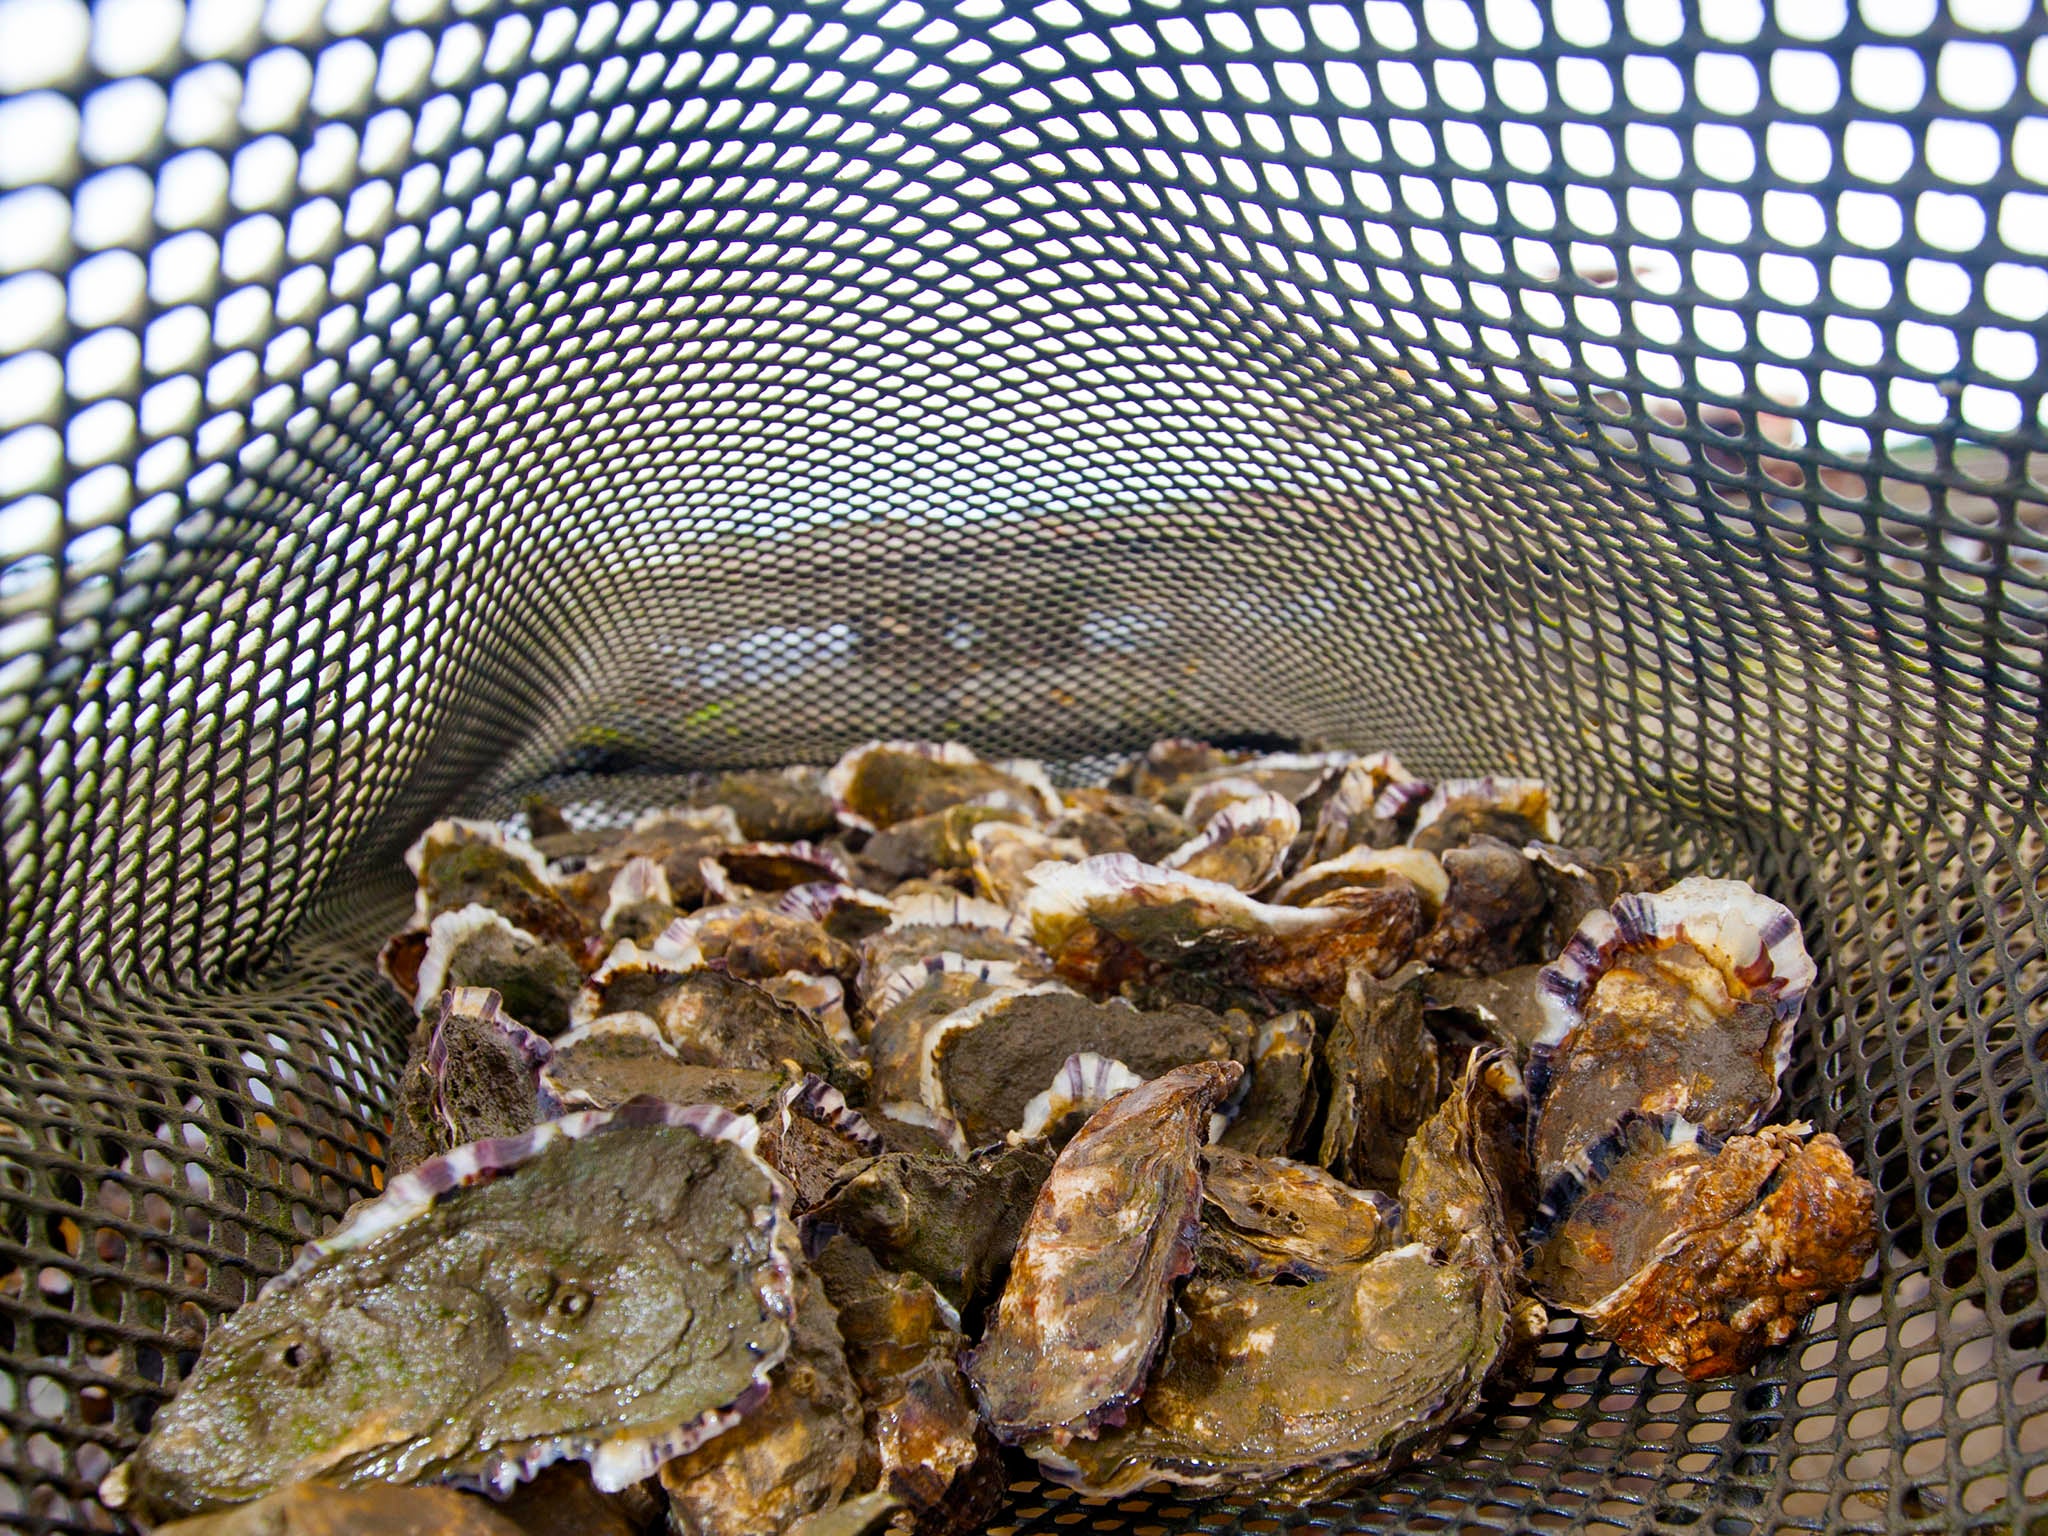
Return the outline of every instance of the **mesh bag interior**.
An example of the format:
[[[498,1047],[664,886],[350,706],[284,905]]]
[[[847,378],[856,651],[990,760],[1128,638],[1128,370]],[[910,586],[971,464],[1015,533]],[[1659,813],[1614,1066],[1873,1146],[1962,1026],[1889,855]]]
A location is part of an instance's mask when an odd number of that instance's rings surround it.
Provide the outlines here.
[[[864,737],[946,735],[1090,772],[1169,731],[1393,747],[1419,772],[1497,768],[1550,779],[1571,834],[1757,880],[1800,911],[1823,978],[1799,1036],[1788,1109],[1838,1133],[1880,1189],[1880,1272],[1743,1379],[1690,1388],[1559,1325],[1533,1374],[1436,1457],[1341,1505],[1077,1499],[1021,1478],[998,1528],[1119,1532],[1498,1529],[2040,1531],[2048,1468],[2042,1272],[2048,1247],[2043,662],[2048,626],[2048,442],[2038,341],[2048,304],[2048,19],[2032,0],[1621,0],[1225,5],[1195,0],[637,0],[558,6],[477,0],[0,0],[0,713],[8,1067],[0,1077],[0,1526],[36,1533],[111,1528],[91,1491],[194,1359],[205,1330],[371,1187],[406,1018],[368,963],[409,899],[398,851],[436,813],[507,814],[544,782],[587,824],[664,800],[691,769],[830,758]]]

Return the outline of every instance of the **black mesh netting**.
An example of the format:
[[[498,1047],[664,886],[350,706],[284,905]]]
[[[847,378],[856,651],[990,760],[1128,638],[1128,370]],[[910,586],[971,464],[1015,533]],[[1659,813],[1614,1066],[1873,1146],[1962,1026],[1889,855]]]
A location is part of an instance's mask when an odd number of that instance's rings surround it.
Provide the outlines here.
[[[1143,1496],[1105,1505],[1022,1482],[1000,1524],[1026,1531],[2042,1530],[2048,1463],[2042,1274],[2048,1253],[2043,669],[2048,635],[2048,430],[2037,341],[2048,306],[2048,19],[2032,0],[1699,0],[1211,5],[1205,0],[639,0],[564,6],[485,0],[0,0],[0,712],[10,1040],[0,1110],[0,1525],[33,1533],[108,1528],[90,1491],[192,1361],[205,1329],[372,1183],[404,1019],[367,962],[407,900],[397,852],[437,812],[509,813],[543,779],[586,821],[661,800],[692,767],[827,759],[867,735],[946,735],[1079,767],[1170,732],[1259,733],[1397,750],[1422,772],[1493,767],[1547,776],[1575,833],[1758,879],[1801,911],[1824,981],[1803,1027],[1789,1107],[1838,1132],[1881,1189],[1881,1271],[1747,1378],[1691,1389],[1559,1326],[1536,1373],[1438,1456],[1340,1507]]]

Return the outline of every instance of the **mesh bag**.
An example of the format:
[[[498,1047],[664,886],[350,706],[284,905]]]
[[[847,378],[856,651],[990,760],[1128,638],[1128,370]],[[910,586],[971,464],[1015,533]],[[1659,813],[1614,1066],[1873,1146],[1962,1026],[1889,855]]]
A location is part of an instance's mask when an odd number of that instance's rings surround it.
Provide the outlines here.
[[[2048,640],[2048,451],[2038,339],[2048,303],[2048,21],[2030,0],[1701,0],[1208,5],[1207,0],[594,0],[101,0],[0,0],[0,690],[8,1069],[0,1078],[0,1526],[32,1532],[110,1529],[91,1491],[193,1362],[206,1329],[373,1184],[406,1018],[368,964],[409,899],[398,851],[436,813],[508,814],[540,782],[588,825],[666,799],[689,770],[829,758],[862,737],[946,735],[1091,771],[1168,731],[1394,747],[1420,772],[1498,768],[1550,779],[1572,835],[1757,879],[1800,911],[1823,978],[1800,1035],[1788,1109],[1838,1133],[1880,1188],[1881,1270],[1746,1378],[1692,1389],[1559,1325],[1533,1374],[1436,1457],[1341,1505],[1078,1499],[1020,1477],[1000,1527],[1117,1532],[1444,1529],[2036,1531],[2048,1484],[2042,1273],[2048,1246],[2043,649]]]

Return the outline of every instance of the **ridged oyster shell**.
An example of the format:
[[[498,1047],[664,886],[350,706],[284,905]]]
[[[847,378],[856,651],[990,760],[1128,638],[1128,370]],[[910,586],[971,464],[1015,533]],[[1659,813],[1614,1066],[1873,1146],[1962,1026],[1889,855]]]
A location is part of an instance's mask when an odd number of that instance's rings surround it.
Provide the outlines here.
[[[488,989],[456,988],[443,993],[438,1007],[420,1021],[398,1089],[387,1173],[393,1176],[472,1140],[519,1135],[533,1127],[540,1114],[539,1075],[553,1054],[549,1043],[503,1013],[499,994]]]

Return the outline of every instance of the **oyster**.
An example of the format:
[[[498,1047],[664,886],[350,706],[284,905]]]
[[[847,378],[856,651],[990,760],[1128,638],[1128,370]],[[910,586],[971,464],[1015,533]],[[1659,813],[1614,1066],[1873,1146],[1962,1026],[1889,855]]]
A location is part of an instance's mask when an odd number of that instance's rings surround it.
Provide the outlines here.
[[[1532,941],[1538,934],[1547,904],[1546,891],[1521,849],[1479,832],[1440,856],[1449,884],[1434,924],[1422,940],[1417,953],[1437,967],[1472,974],[1487,974],[1507,969],[1532,957]]]
[[[772,1373],[767,1397],[731,1430],[663,1464],[658,1475],[669,1500],[671,1529],[679,1536],[778,1536],[804,1517],[833,1506],[854,1489],[861,1470],[864,1428],[861,1398],[842,1351],[835,1310],[806,1266],[797,1271],[788,1353]]]
[[[584,1459],[598,1488],[617,1491],[734,1424],[759,1400],[789,1344],[796,1238],[779,1181],[753,1152],[754,1123],[713,1108],[642,1104],[557,1119],[516,1138],[471,1144],[397,1179],[211,1334],[197,1367],[133,1456],[102,1483],[103,1502],[144,1519],[216,1509],[309,1477],[346,1483],[454,1480],[502,1491],[560,1458]]]
[[[1260,1026],[1252,1046],[1248,1091],[1221,1139],[1222,1144],[1247,1155],[1278,1157],[1290,1154],[1305,1136],[1318,1103],[1313,1081],[1316,1058],[1316,1032],[1313,1017],[1302,1010],[1276,1016]]]
[[[1590,1329],[1641,1361],[1668,1365],[1695,1381],[1742,1371],[1768,1346],[1783,1343],[1813,1306],[1856,1282],[1875,1249],[1875,1194],[1832,1135],[1813,1136],[1806,1125],[1775,1125],[1719,1143],[1679,1116],[1633,1116],[1588,1154],[1550,1195],[1565,1212],[1535,1252],[1530,1274],[1541,1296],[1584,1317]]]
[[[1185,802],[1188,792],[1203,779],[1222,776],[1234,765],[1248,760],[1255,754],[1222,749],[1201,741],[1171,737],[1155,742],[1143,755],[1125,766],[1112,781],[1113,787],[1178,810]]]
[[[1042,1138],[1056,1148],[1064,1146],[1094,1112],[1122,1092],[1141,1085],[1144,1079],[1121,1062],[1090,1051],[1069,1056],[1049,1087],[1033,1097],[1024,1107],[1019,1128],[1009,1134],[1016,1139]]]
[[[794,1209],[799,1215],[813,1207],[848,1167],[883,1152],[883,1141],[866,1119],[849,1105],[842,1094],[817,1077],[807,1075],[778,1094],[776,1108],[763,1125],[758,1152],[790,1184],[796,1195]]]
[[[864,998],[872,998],[885,988],[892,973],[946,952],[975,960],[997,960],[1049,968],[1049,963],[1030,941],[1026,923],[1006,909],[988,901],[955,893],[944,897],[926,894],[897,898],[889,928],[862,941],[860,966],[855,978],[856,991]]]
[[[647,942],[663,931],[677,916],[672,890],[664,868],[651,858],[636,855],[620,866],[612,879],[600,925],[607,939]]]
[[[551,1109],[614,1108],[642,1095],[680,1104],[713,1104],[734,1112],[758,1116],[766,1113],[789,1082],[786,1071],[737,1069],[686,1063],[652,1019],[640,1012],[606,1014],[559,1037],[540,1075],[541,1092]]]
[[[786,844],[768,843],[744,843],[720,847],[703,861],[715,865],[719,875],[706,874],[706,890],[709,895],[712,879],[721,877],[746,891],[773,894],[816,883],[851,884],[854,874],[844,860],[830,848],[807,842]]]
[[[356,1488],[342,1488],[316,1483],[298,1483],[250,1503],[219,1513],[199,1516],[156,1527],[156,1536],[358,1536],[371,1531],[383,1536],[524,1536],[523,1529],[480,1498],[441,1488],[411,1488],[375,1483]]]
[[[886,928],[896,915],[895,908],[887,898],[850,886],[827,881],[789,888],[776,899],[772,910],[817,923],[835,941],[854,944]]]
[[[522,801],[522,808],[527,818],[528,827],[535,846],[546,854],[545,843],[551,839],[557,840],[574,835],[573,828],[559,804],[543,793],[535,792],[525,796]]]
[[[1412,777],[1394,754],[1383,752],[1363,757],[1347,765],[1322,801],[1298,860],[1305,865],[1325,862],[1355,848],[1389,848],[1401,842],[1404,814],[1430,794],[1432,787]]]
[[[1032,873],[1041,863],[1074,863],[1088,856],[1085,845],[1078,839],[1054,836],[1040,829],[1005,823],[986,823],[975,828],[971,838],[972,867],[977,887],[991,900],[1013,910],[1020,908],[1032,882]]]
[[[1095,1115],[1061,1153],[1031,1209],[999,1305],[966,1370],[991,1431],[1006,1444],[1046,1435],[1056,1444],[1093,1435],[1120,1420],[1142,1391],[1165,1332],[1173,1284],[1191,1268],[1201,1189],[1198,1154],[1207,1137],[1208,1120],[1242,1075],[1236,1061],[1183,1065],[1119,1097]]]
[[[1021,1231],[1054,1161],[1050,1149],[1039,1142],[989,1147],[961,1161],[950,1156],[889,1152],[849,1171],[810,1215],[815,1227],[835,1226],[863,1244],[888,1266],[924,1276],[963,1317],[968,1316],[1008,1269]]]
[[[1355,1189],[1323,1170],[1287,1159],[1250,1156],[1219,1145],[1204,1150],[1202,1231],[1197,1252],[1197,1270],[1220,1270],[1249,1279],[1319,1280],[1338,1270],[1357,1266],[1392,1245],[1401,1220],[1397,1204],[1387,1195]]]
[[[551,1035],[566,1027],[584,978],[580,966],[563,948],[516,927],[489,907],[475,904],[435,916],[429,929],[426,950],[417,970],[417,1000],[422,1009],[435,1004],[445,990],[457,988],[487,989],[499,993],[504,1012],[542,1035]]]
[[[665,1512],[666,1502],[658,1492],[659,1484],[651,1480],[613,1494],[595,1490],[581,1462],[560,1462],[540,1472],[535,1478],[518,1486],[497,1503],[497,1511],[528,1536],[642,1536]]]
[[[1352,849],[1297,871],[1273,892],[1271,900],[1279,905],[1308,906],[1323,898],[1348,888],[1384,886],[1398,880],[1412,885],[1421,897],[1425,919],[1433,920],[1449,892],[1449,879],[1442,862],[1430,854],[1411,848],[1360,848]]]
[[[1024,908],[1034,936],[1066,979],[1098,993],[1169,981],[1226,1002],[1235,990],[1291,996],[1334,1006],[1354,965],[1363,965],[1377,974],[1389,973],[1407,959],[1422,926],[1421,900],[1407,883],[1342,891],[1313,908],[1269,906],[1226,885],[1139,863],[1125,855],[1107,855],[1047,871],[1038,878]]]
[[[1020,809],[996,805],[962,804],[895,824],[871,836],[859,855],[862,870],[886,887],[941,871],[960,871],[970,868],[974,859],[973,834],[985,825],[1013,825],[1029,823],[1030,817]]]
[[[1246,892],[1259,892],[1277,879],[1300,828],[1300,815],[1292,801],[1269,791],[1255,790],[1251,795],[1229,801],[1211,815],[1197,835],[1169,854],[1160,866],[1200,879],[1214,880]]]
[[[971,1146],[985,1144],[1021,1127],[1030,1101],[1076,1053],[1089,1052],[1111,1057],[1146,1079],[1186,1063],[1224,1060],[1234,1055],[1223,1019],[1202,1009],[1182,1005],[1144,1013],[1122,1002],[1095,1003],[1055,983],[1020,991],[997,993],[929,1026],[924,1034],[919,1097],[928,1107],[957,1121]]]
[[[1479,835],[1494,837],[1518,849],[1532,841],[1552,839],[1557,835],[1547,787],[1540,780],[1491,776],[1474,779],[1450,779],[1439,784],[1418,810],[1410,844],[1439,856]]]
[[[1322,1092],[1324,1111],[1317,1161],[1341,1179],[1356,1185],[1387,1187],[1395,1183],[1410,1136],[1435,1110],[1441,1095],[1438,1047],[1424,1020],[1423,983],[1420,968],[1412,968],[1382,984],[1362,969],[1353,972],[1337,1017],[1323,1044]]]
[[[1149,800],[1103,789],[1083,788],[1063,792],[1064,812],[1048,829],[1054,836],[1079,840],[1089,856],[1110,853],[1127,853],[1145,862],[1154,863],[1187,840],[1192,830],[1182,818]]]
[[[672,901],[680,910],[700,906],[705,895],[702,861],[744,841],[733,812],[721,805],[699,809],[689,808],[655,809],[642,814],[599,860],[593,860],[571,878],[566,888],[573,891],[601,880],[608,900],[609,882],[618,865],[638,855],[657,861],[670,883]]]
[[[830,936],[819,922],[800,915],[754,906],[724,906],[704,909],[672,924],[661,933],[653,948],[657,954],[700,955],[707,960],[723,960],[729,973],[746,980],[758,981],[792,972],[851,975],[859,962],[852,946]]]
[[[1476,1405],[1518,1330],[1512,1314],[1512,1276],[1504,1270],[1495,1239],[1506,1230],[1504,1210],[1461,1205],[1425,1223],[1424,1238],[1302,1281],[1252,1279],[1220,1263],[1191,1278],[1178,1298],[1170,1345],[1128,1422],[1089,1440],[1040,1437],[1026,1447],[1056,1479],[1114,1497],[1159,1482],[1199,1488],[1268,1484],[1290,1500],[1326,1497],[1435,1446],[1456,1420]],[[1470,1139],[1439,1121],[1471,1122],[1468,1079],[1416,1138],[1416,1178],[1403,1180],[1402,1206],[1413,1216],[1431,1189],[1481,1187],[1487,1177],[1469,1163]],[[1439,1174],[1427,1169],[1441,1158],[1458,1165]]]
[[[1469,1024],[1480,1034],[1510,1048],[1519,1060],[1528,1052],[1548,1024],[1538,985],[1542,967],[1524,964],[1489,976],[1468,977],[1445,971],[1429,971],[1424,980],[1426,1008]]]
[[[889,1536],[902,1530],[899,1520],[904,1507],[901,1499],[884,1488],[853,1496],[800,1520],[789,1528],[784,1536]]]
[[[398,1090],[387,1174],[396,1174],[472,1140],[516,1135],[532,1128],[539,1117],[538,1076],[552,1055],[548,1042],[503,1014],[499,995],[487,989],[457,988],[443,994],[437,1008],[418,1025]]]
[[[840,819],[849,826],[875,831],[958,804],[969,803],[1014,810],[1035,820],[1055,818],[1062,808],[1058,795],[1037,765],[1023,762],[988,763],[957,743],[873,742],[846,753],[828,774],[828,786],[837,803]]]
[[[926,1279],[885,1271],[865,1248],[843,1235],[830,1238],[816,1255],[814,1266],[838,1312],[846,1359],[866,1405],[867,1434],[879,1458],[880,1485],[912,1511],[922,1536],[980,1531],[1001,1496],[1005,1480],[996,1443],[981,1429],[958,1359],[967,1342],[947,1320],[950,1309]]]
[[[1030,984],[1016,962],[972,959],[949,951],[911,962],[892,972],[879,991],[871,995],[872,1021],[867,1042],[872,1097],[878,1102],[921,1101],[924,1038],[931,1026],[975,1001],[1000,991],[1021,990]]]
[[[758,981],[757,985],[777,999],[802,1009],[811,1014],[850,1061],[859,1062],[863,1054],[862,1042],[852,1027],[845,1005],[844,984],[835,976],[820,976],[801,971],[790,971]]]
[[[556,946],[580,963],[595,961],[595,940],[582,916],[554,889],[546,862],[536,848],[489,823],[448,820],[432,824],[407,853],[407,862],[418,878],[414,926],[427,926],[435,917],[479,904],[498,914],[514,927]]]
[[[821,838],[830,834],[837,825],[835,809],[822,769],[798,766],[775,770],[731,772],[717,777],[704,796],[704,804],[724,806],[735,818],[739,838],[761,841],[787,842]]]
[[[1546,1182],[1633,1112],[1679,1114],[1717,1136],[1758,1126],[1776,1099],[1778,1081],[1789,1061],[1793,1023],[1816,974],[1793,914],[1743,882],[1693,877],[1654,895],[1631,894],[1588,916],[1559,959],[1542,971],[1539,986],[1548,1022],[1530,1055],[1529,1088],[1538,1111],[1531,1144],[1538,1172]]]
[[[1546,914],[1536,947],[1545,960],[1558,956],[1589,914],[1608,907],[1623,894],[1658,890],[1669,884],[1668,861],[1661,855],[1615,858],[1589,848],[1574,848],[1539,841],[1530,843],[1523,849],[1546,893]]]
[[[1473,1052],[1437,1108],[1411,1138],[1401,1161],[1399,1192],[1408,1237],[1429,1243],[1447,1257],[1469,1246],[1486,1249],[1499,1280],[1509,1291],[1519,1290],[1524,1275],[1520,1234],[1529,1216],[1529,1168],[1523,1147],[1525,1102],[1521,1081],[1503,1052],[1488,1049]],[[1523,1332],[1541,1332],[1541,1322],[1523,1318]]]

